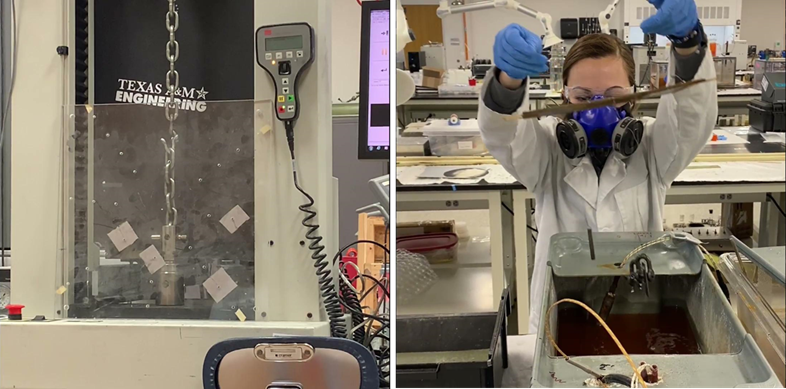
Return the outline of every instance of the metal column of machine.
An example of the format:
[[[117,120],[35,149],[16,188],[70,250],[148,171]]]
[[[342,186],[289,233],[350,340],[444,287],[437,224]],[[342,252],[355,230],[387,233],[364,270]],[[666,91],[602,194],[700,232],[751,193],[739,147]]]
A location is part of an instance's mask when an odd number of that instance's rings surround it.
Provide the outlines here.
[[[74,105],[74,56],[59,56],[54,49],[59,46],[75,47],[75,0],[56,2],[16,2],[19,31],[17,74],[12,104],[13,156],[13,244],[17,258],[13,283],[13,302],[26,305],[23,322],[0,322],[3,339],[0,356],[3,371],[0,388],[23,387],[54,388],[112,387],[117,388],[153,388],[200,387],[202,363],[209,347],[222,340],[235,337],[270,336],[275,334],[329,336],[329,327],[320,298],[309,245],[304,245],[306,230],[301,224],[304,215],[297,207],[306,201],[294,186],[284,124],[276,118],[278,91],[266,71],[254,62],[254,100],[246,103],[253,108],[247,122],[253,126],[253,175],[248,182],[253,188],[253,284],[254,311],[247,310],[248,321],[133,319],[129,318],[85,320],[70,314],[75,304],[72,279],[74,271],[73,154],[74,117],[86,112],[107,113],[107,107]],[[292,23],[308,23],[314,30],[314,61],[300,79],[300,116],[294,136],[299,184],[314,197],[326,254],[337,250],[337,183],[332,174],[332,154],[330,72],[330,0],[294,0],[284,3],[267,0],[254,1],[254,27]],[[177,164],[188,162],[182,140],[186,135],[181,131]],[[161,301],[162,309],[178,309],[178,298]],[[157,138],[169,138],[167,127],[155,128]],[[52,322],[32,323],[26,321],[38,314]],[[154,110],[164,122],[164,108],[146,107]],[[206,105],[220,107],[229,103],[208,101]],[[150,47],[152,51],[164,53],[164,47]],[[180,218],[184,218],[183,203],[179,202]],[[193,22],[181,17],[180,26]],[[115,109],[136,109],[131,104]],[[172,236],[187,233],[180,228]],[[160,159],[149,163],[161,167]],[[45,368],[47,375],[35,374]],[[164,175],[158,167],[155,174]]]

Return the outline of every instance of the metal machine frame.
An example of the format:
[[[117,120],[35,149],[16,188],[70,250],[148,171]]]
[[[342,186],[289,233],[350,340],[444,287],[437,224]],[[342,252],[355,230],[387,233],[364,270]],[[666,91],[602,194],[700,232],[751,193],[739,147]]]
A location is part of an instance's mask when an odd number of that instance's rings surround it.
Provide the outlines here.
[[[704,26],[735,26],[735,34],[734,39],[740,39],[740,23],[742,12],[742,0],[696,0],[700,20]],[[629,42],[630,38],[630,27],[639,27],[641,23],[654,13],[655,8],[645,0],[625,0],[623,10],[623,30],[624,34],[623,38],[625,42]],[[728,8],[728,17],[726,17],[726,8]],[[723,12],[723,16],[719,16],[719,12]]]
[[[201,366],[206,352],[214,343],[231,337],[287,335],[327,336],[329,332],[319,295],[309,247],[299,245],[306,233],[298,206],[304,201],[293,185],[290,159],[283,124],[275,118],[273,102],[276,96],[272,81],[261,67],[255,66],[255,129],[273,129],[254,131],[255,215],[255,309],[253,322],[154,320],[97,320],[67,319],[72,298],[69,269],[73,261],[73,163],[72,140],[74,104],[74,56],[60,56],[54,51],[57,46],[74,47],[75,0],[52,2],[17,2],[19,44],[15,89],[12,102],[13,155],[12,216],[14,254],[13,302],[25,305],[25,320],[39,314],[56,321],[48,323],[1,322],[0,329],[3,335],[0,359],[3,371],[0,387],[76,388],[201,387]],[[337,251],[337,180],[333,178],[331,165],[332,151],[330,72],[331,23],[330,0],[291,0],[284,6],[270,0],[255,0],[254,26],[305,21],[315,29],[315,61],[304,77],[300,90],[303,107],[295,134],[298,176],[305,189],[315,198],[326,254]],[[36,374],[44,367],[48,374]]]

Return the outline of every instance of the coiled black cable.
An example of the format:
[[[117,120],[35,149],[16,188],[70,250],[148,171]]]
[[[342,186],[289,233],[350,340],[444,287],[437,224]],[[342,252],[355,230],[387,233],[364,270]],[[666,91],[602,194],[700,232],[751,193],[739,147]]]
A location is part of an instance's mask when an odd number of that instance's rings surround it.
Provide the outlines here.
[[[311,257],[314,261],[320,292],[330,325],[331,337],[346,338],[347,330],[344,320],[339,297],[334,285],[329,262],[324,253],[325,246],[321,244],[323,237],[317,233],[320,226],[315,220],[317,212],[311,209],[315,203],[313,197],[300,187],[297,178],[297,173],[295,167],[294,142],[294,123],[290,121],[285,121],[286,134],[291,156],[294,186],[308,200],[297,208],[306,214],[301,223],[307,230],[305,237],[310,242],[308,247],[312,252]]]
[[[359,343],[363,343],[366,336],[364,326],[360,325],[365,321],[364,316],[353,311],[362,311],[362,307],[355,292],[344,282],[340,282],[339,287],[340,293],[346,305],[351,308],[350,310],[353,328],[357,328],[352,332],[352,339]]]

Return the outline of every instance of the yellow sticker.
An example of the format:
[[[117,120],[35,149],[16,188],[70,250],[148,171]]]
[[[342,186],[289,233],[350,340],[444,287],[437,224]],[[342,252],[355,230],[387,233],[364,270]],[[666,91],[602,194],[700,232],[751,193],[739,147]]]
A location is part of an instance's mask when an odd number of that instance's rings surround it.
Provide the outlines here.
[[[243,310],[239,309],[235,312],[235,314],[241,323],[245,321],[247,317],[246,316],[242,311]]]
[[[67,290],[68,289],[64,286],[60,286],[56,291],[57,294],[59,295],[63,295]]]
[[[93,110],[93,109],[92,105],[89,104],[85,106],[85,110],[86,108],[87,113],[91,113]]]
[[[260,130],[261,134],[265,134],[271,130],[271,127],[267,124],[263,126],[262,127]]]

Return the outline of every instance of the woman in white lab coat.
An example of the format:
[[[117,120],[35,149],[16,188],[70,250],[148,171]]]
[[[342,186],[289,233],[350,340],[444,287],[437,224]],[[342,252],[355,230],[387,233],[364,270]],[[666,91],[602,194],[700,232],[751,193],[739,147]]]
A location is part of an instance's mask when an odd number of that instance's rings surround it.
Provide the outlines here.
[[[549,244],[552,235],[561,232],[602,231],[662,231],[666,190],[706,144],[716,123],[717,111],[716,82],[706,82],[660,98],[656,118],[634,119],[631,106],[608,107],[572,114],[564,118],[551,117],[514,121],[504,119],[520,109],[526,98],[528,77],[548,70],[546,58],[542,56],[540,38],[518,25],[510,25],[498,34],[494,46],[495,67],[486,77],[479,110],[479,122],[485,144],[498,162],[536,197],[535,217],[539,231],[531,289],[529,333],[535,333],[540,320]],[[565,103],[577,103],[632,92],[634,83],[634,62],[630,51],[621,40],[610,35],[594,34],[579,39],[567,54],[563,70]],[[693,0],[648,0],[660,11],[642,24],[642,30],[668,36],[672,43],[668,83],[715,78],[714,65]]]

